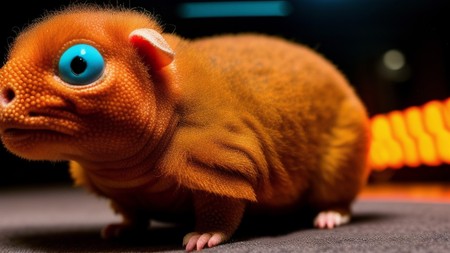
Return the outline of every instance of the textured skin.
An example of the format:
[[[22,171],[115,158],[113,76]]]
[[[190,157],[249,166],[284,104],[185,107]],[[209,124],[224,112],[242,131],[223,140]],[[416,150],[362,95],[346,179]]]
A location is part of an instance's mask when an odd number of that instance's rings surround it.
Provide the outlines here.
[[[253,34],[227,35],[189,41],[174,35],[162,33],[162,29],[152,17],[145,13],[92,7],[72,8],[48,16],[28,28],[19,35],[12,47],[7,61],[0,71],[0,134],[5,147],[18,156],[33,160],[70,161],[70,168],[75,182],[112,201],[112,207],[124,217],[124,223],[105,227],[103,237],[113,237],[128,229],[147,229],[148,219],[176,219],[194,216],[196,229],[183,239],[188,251],[217,245],[228,240],[239,226],[244,213],[285,213],[306,205],[318,212],[319,227],[333,227],[341,224],[338,214],[349,215],[352,202],[368,176],[367,155],[369,144],[368,119],[364,107],[341,73],[324,58],[308,48],[279,38]],[[105,58],[106,70],[101,79],[90,85],[77,87],[66,84],[59,78],[56,63],[62,52],[69,46],[80,41],[95,46]],[[129,33],[140,28],[151,28],[162,34],[174,54],[173,60],[154,45],[146,52],[140,44],[130,42]]]

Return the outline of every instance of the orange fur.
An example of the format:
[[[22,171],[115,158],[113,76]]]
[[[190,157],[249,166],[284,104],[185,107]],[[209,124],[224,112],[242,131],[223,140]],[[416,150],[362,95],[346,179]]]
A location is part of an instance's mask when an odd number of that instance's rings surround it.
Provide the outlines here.
[[[238,227],[245,212],[282,213],[304,205],[323,211],[332,210],[349,213],[352,201],[366,181],[368,173],[367,154],[369,143],[368,119],[364,107],[344,77],[331,63],[307,47],[275,37],[254,34],[226,35],[189,41],[172,34],[165,34],[151,16],[134,11],[93,7],[72,7],[45,17],[21,33],[11,49],[8,60],[0,72],[0,133],[5,147],[18,156],[35,160],[71,160],[71,171],[76,183],[112,200],[114,209],[124,215],[124,226],[135,226],[162,213],[168,216],[178,216],[194,212],[196,219],[195,233],[203,234],[210,247],[228,240]],[[95,46],[105,58],[106,68],[102,77],[91,85],[75,87],[66,84],[59,78],[56,63],[62,52],[70,46],[82,42]],[[150,44],[149,51],[142,51],[145,45],[130,43],[129,34],[139,28],[150,28],[161,34],[174,54],[162,53],[158,46]],[[190,235],[185,238],[189,249],[204,247],[197,237]],[[155,67],[156,62],[161,62],[161,66]]]

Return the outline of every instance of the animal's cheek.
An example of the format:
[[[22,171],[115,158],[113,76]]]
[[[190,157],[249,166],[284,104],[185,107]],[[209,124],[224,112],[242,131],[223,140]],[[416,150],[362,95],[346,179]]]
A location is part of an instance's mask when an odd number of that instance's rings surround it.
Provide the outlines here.
[[[105,159],[112,156],[126,156],[131,155],[148,142],[154,127],[152,123],[156,117],[154,110],[146,110],[147,105],[137,106],[128,105],[123,103],[110,103],[111,101],[100,106],[98,113],[83,116],[83,121],[86,131],[80,138],[80,143],[89,154],[94,154],[98,157],[105,157]]]

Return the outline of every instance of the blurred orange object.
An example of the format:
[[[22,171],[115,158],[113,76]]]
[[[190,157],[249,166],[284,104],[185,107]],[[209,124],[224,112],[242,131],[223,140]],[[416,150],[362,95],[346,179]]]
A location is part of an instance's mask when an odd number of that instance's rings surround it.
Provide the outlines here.
[[[420,165],[433,166],[437,166],[443,163],[450,164],[450,98],[444,101],[433,100],[421,106],[413,106],[401,111],[393,111],[386,114],[379,114],[372,117],[371,122],[371,128],[373,141],[370,152],[370,157],[371,167],[375,170],[383,170],[388,168],[395,169],[406,166],[411,167],[416,167]]]

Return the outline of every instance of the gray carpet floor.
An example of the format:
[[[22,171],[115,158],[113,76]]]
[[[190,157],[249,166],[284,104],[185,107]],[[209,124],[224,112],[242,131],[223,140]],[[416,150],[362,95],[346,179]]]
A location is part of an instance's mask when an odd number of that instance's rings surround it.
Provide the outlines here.
[[[296,221],[279,222],[275,219],[250,225],[238,232],[230,242],[212,249],[207,249],[203,252],[383,252],[427,252],[446,253],[450,252],[450,204],[400,201],[358,200],[354,205],[354,218],[350,224],[331,230],[319,230],[306,226],[292,226]],[[100,229],[106,224],[121,220],[109,209],[107,201],[88,194],[83,190],[64,186],[62,187],[38,187],[31,189],[0,189],[0,253],[18,252],[22,253],[43,252],[184,252],[180,241],[187,228],[168,224],[158,223],[145,235],[120,241],[104,241],[99,236]]]

